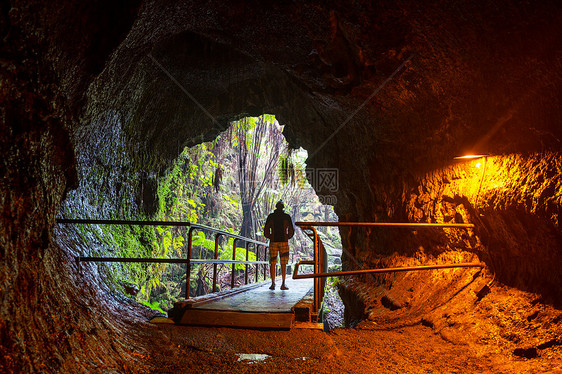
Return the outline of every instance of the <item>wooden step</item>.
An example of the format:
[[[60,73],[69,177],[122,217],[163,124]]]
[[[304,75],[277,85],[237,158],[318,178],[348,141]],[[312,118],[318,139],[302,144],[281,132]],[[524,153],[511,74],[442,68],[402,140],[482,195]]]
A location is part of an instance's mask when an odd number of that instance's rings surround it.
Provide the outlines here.
[[[312,290],[311,290],[296,304],[292,307],[292,311],[295,316],[295,321],[302,322],[312,322],[312,312],[314,300],[314,296]]]
[[[264,313],[256,312],[247,312],[201,309],[186,309],[179,323],[187,325],[214,326],[253,328],[291,329],[294,317],[292,313],[274,313],[268,312]]]

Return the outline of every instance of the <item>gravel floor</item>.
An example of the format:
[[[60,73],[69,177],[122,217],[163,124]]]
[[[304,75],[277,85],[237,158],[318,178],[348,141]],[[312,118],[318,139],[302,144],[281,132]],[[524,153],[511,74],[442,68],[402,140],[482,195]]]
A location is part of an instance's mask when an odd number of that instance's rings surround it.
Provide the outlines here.
[[[442,339],[429,328],[421,325],[391,330],[335,329],[328,333],[316,330],[266,331],[219,328],[209,328],[162,325],[153,330],[151,350],[143,359],[154,373],[278,373],[493,373],[562,373],[562,361],[558,359],[551,360],[539,359],[528,360],[506,355],[480,355],[476,347],[452,344]],[[247,356],[243,354],[255,354],[259,356]]]

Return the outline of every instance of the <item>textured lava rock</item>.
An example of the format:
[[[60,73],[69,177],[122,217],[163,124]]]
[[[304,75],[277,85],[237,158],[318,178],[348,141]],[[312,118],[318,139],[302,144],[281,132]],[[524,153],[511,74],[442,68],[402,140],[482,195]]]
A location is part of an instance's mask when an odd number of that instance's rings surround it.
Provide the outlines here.
[[[381,304],[392,311],[403,308],[401,307],[403,306],[399,304],[394,300],[393,300],[386,295],[381,298]]]
[[[59,13],[33,13],[39,9],[32,4],[12,5],[3,3],[1,10],[3,44],[0,63],[0,151],[2,155],[0,165],[0,352],[0,371],[8,373],[33,372],[68,372],[91,371],[101,368],[119,368],[126,360],[135,361],[126,351],[135,345],[126,339],[117,344],[113,342],[117,332],[115,325],[99,317],[108,312],[119,315],[106,290],[101,289],[88,277],[79,274],[73,256],[53,243],[52,230],[63,199],[68,190],[77,187],[76,162],[69,132],[72,121],[64,101],[63,85],[51,68],[44,43],[46,36],[45,31],[30,25],[42,14],[52,22],[58,19]],[[128,309],[127,302],[121,302],[119,308]],[[140,316],[133,309],[127,314]]]

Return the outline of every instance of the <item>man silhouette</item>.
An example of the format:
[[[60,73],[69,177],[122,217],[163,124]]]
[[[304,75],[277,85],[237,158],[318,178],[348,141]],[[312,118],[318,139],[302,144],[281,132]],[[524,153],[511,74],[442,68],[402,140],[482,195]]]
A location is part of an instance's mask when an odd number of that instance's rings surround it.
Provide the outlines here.
[[[268,215],[264,230],[264,236],[270,240],[270,274],[272,279],[271,290],[275,290],[275,283],[276,265],[278,254],[280,258],[282,279],[281,290],[288,290],[288,288],[285,284],[286,270],[289,256],[289,251],[288,240],[293,237],[294,233],[293,223],[291,217],[283,211],[284,205],[281,200],[276,203],[276,210],[272,213]]]

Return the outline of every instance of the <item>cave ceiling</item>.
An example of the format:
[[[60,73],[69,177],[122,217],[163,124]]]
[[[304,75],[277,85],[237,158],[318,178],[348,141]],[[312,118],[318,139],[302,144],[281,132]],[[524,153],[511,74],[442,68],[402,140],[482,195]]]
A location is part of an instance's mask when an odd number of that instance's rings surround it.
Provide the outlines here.
[[[161,170],[176,157],[181,147],[212,139],[227,127],[227,122],[245,115],[276,114],[291,146],[308,149],[310,168],[334,168],[340,172],[339,213],[349,211],[350,201],[363,201],[362,207],[377,203],[377,185],[395,183],[450,164],[454,156],[469,153],[492,155],[560,151],[562,135],[560,122],[562,15],[557,1],[526,2],[506,1],[418,2],[414,1],[292,2],[265,5],[259,2],[172,2],[155,0],[122,2],[102,1],[88,4],[17,2],[7,16],[24,31],[34,36],[43,53],[44,64],[55,73],[64,102],[57,104],[69,109],[76,152],[79,156],[87,141],[105,130],[98,124],[119,122],[133,150],[161,160],[156,165]],[[356,213],[359,219],[372,219],[368,210]]]
[[[371,156],[359,166],[389,172],[384,165],[409,172],[428,169],[463,152],[495,154],[559,149],[562,132],[560,124],[560,79],[561,13],[556,2],[474,1],[425,3],[404,1],[356,2],[289,2],[264,6],[258,2],[211,3],[148,1],[119,8],[101,1],[97,13],[111,9],[112,16],[96,25],[94,21],[84,22],[96,29],[76,45],[50,46],[64,82],[75,82],[66,86],[69,101],[82,115],[83,126],[109,111],[119,111],[133,136],[142,137],[152,151],[166,152],[166,142],[179,137],[186,146],[215,137],[228,121],[246,114],[275,113],[286,127],[286,135],[293,146],[303,146],[316,156],[318,165],[342,167],[328,155],[352,150]],[[71,53],[82,54],[82,69],[67,69]],[[79,82],[94,78],[86,94]],[[113,32],[101,32],[110,25]]]

